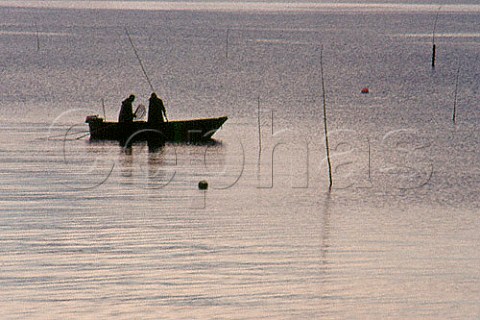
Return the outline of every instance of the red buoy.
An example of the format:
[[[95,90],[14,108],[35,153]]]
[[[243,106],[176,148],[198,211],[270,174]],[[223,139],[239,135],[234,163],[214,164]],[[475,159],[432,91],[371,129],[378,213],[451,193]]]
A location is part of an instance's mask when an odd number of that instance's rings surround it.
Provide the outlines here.
[[[362,89],[361,92],[363,94],[368,94],[369,93],[369,89],[366,87]]]

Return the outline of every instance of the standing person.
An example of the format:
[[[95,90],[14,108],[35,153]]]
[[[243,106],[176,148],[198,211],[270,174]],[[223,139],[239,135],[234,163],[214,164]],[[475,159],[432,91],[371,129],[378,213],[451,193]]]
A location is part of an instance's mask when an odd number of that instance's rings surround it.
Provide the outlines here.
[[[160,98],[157,97],[156,93],[152,93],[150,98],[149,100],[148,119],[148,123],[154,124],[155,123],[162,123],[167,119],[166,112],[163,102]]]
[[[121,110],[120,110],[118,122],[129,123],[133,122],[134,115],[133,114],[133,102],[135,98],[135,96],[131,94],[128,98],[123,101],[122,102]]]

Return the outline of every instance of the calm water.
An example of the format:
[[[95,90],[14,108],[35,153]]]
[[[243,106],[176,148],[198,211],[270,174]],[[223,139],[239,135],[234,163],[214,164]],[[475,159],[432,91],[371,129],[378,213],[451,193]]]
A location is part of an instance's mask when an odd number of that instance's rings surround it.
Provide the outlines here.
[[[439,13],[436,32],[437,64],[434,72],[430,66],[432,31],[438,5],[409,1],[410,5],[364,10],[358,7],[339,8],[330,4],[302,10],[264,6],[261,13],[241,10],[230,4],[218,12],[178,4],[177,10],[109,10],[18,8],[0,6],[0,291],[1,319],[478,319],[480,315],[480,208],[479,97],[480,7],[474,3],[468,9],[445,2]],[[152,153],[140,142],[127,151],[114,142],[89,143],[84,122],[86,114],[103,114],[102,99],[107,119],[116,119],[121,100],[133,92],[139,97],[136,103],[146,103],[151,91],[124,31],[126,26],[158,94],[164,98],[170,120],[227,115],[230,119],[216,135],[214,145],[168,145]],[[323,128],[320,59],[322,46],[334,183],[329,194]],[[457,125],[451,123],[457,73]],[[211,184],[206,192],[197,189],[198,181],[205,179]],[[371,89],[368,95],[359,94],[363,86]]]

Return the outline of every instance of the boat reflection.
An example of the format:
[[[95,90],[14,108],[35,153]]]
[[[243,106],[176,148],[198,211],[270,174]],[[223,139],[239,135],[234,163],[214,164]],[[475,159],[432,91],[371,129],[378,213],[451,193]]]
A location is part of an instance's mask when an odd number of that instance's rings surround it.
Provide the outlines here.
[[[118,166],[119,176],[122,184],[137,184],[144,189],[160,189],[169,186],[174,187],[179,184],[192,186],[192,190],[198,183],[199,179],[206,178],[211,178],[214,182],[222,179],[222,175],[225,170],[226,147],[220,142],[215,140],[211,140],[207,142],[187,143],[164,143],[158,144],[151,141],[138,141],[134,143],[129,143],[122,146],[118,155]]]

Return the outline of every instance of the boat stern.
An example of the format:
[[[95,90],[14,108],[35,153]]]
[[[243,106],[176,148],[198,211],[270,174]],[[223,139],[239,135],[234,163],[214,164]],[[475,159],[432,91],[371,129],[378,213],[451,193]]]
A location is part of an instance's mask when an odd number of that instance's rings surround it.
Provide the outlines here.
[[[85,120],[85,123],[89,123],[87,124],[94,123],[103,122],[103,118],[101,118],[97,115],[88,115]]]

